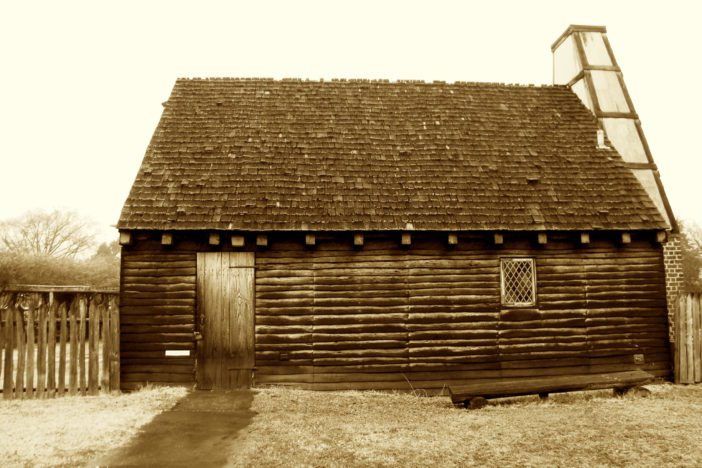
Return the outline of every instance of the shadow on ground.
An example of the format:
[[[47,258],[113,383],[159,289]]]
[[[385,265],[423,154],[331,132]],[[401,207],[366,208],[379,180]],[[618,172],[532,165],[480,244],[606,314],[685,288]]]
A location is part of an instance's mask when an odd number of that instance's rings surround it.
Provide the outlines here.
[[[113,450],[92,466],[224,466],[240,430],[247,426],[256,413],[250,410],[254,393],[248,390],[224,392],[193,391],[186,396],[173,408],[157,416],[149,423],[141,428],[139,432],[127,445]]]

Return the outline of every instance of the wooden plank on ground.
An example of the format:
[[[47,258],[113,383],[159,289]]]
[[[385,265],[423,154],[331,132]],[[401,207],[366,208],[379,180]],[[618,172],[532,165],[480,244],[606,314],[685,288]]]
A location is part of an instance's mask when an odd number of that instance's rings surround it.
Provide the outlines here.
[[[72,302],[70,309],[70,326],[69,330],[70,336],[70,359],[69,382],[69,395],[75,395],[77,390],[78,370],[78,351],[77,347],[78,341],[77,319],[78,311],[78,298],[76,297]]]
[[[50,293],[50,297],[48,311],[48,317],[47,354],[47,396],[52,399],[55,396],[56,380],[56,317],[57,304],[53,297],[53,293]]]
[[[106,393],[110,391],[109,385],[110,369],[110,355],[111,343],[109,331],[109,319],[107,302],[110,298],[105,296],[105,298],[99,307],[99,313],[101,325],[102,360],[100,387],[102,392]]]
[[[9,399],[13,398],[13,381],[12,377],[13,361],[14,336],[12,305],[9,308],[2,312],[4,316],[4,339],[5,349],[3,367],[3,399]]]
[[[25,393],[28,398],[33,398],[34,394],[35,357],[35,345],[36,341],[35,336],[35,300],[31,296],[27,302],[28,307],[25,313],[26,315],[26,358],[25,381]]]
[[[90,301],[89,310],[89,357],[88,380],[88,391],[90,395],[96,395],[98,392],[98,353],[99,331],[99,314],[97,302],[94,295]]]
[[[24,394],[25,380],[24,380],[26,349],[26,335],[24,323],[24,314],[20,308],[16,308],[14,311],[15,321],[15,327],[16,337],[15,341],[17,356],[17,361],[15,381],[15,396],[18,398],[24,398],[25,392]]]
[[[593,374],[562,376],[549,376],[533,378],[504,379],[489,381],[480,381],[466,385],[450,386],[449,390],[453,403],[459,403],[474,397],[493,398],[544,393],[551,393],[584,390],[590,390],[610,388],[626,388],[645,384],[653,379],[652,374],[639,370],[601,374]]]
[[[86,395],[87,384],[86,361],[86,345],[85,341],[86,333],[87,309],[87,298],[83,295],[79,295],[78,305],[79,313],[78,336],[79,368],[79,390],[82,395]]]
[[[36,337],[37,341],[37,356],[36,363],[37,371],[36,394],[36,398],[44,398],[44,393],[46,381],[46,345],[47,303],[39,296],[37,296],[36,318],[37,320],[37,333]]]
[[[111,391],[120,391],[120,323],[118,302],[116,297],[111,297],[108,306],[110,343],[110,373],[109,382]]]
[[[66,389],[66,348],[68,333],[67,310],[67,303],[62,303],[59,308],[59,315],[60,319],[59,326],[59,353],[58,376],[58,385],[57,392],[59,396],[64,396]]]

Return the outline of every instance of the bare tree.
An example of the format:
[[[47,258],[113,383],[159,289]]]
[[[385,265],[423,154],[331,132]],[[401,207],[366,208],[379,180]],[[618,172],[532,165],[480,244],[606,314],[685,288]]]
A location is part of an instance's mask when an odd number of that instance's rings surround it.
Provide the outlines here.
[[[702,292],[702,228],[693,222],[687,221],[681,222],[683,236],[682,239],[682,250],[683,272],[685,284],[685,290],[689,292]]]
[[[93,247],[95,240],[92,223],[74,212],[54,210],[50,212],[40,211],[31,211],[18,218],[0,223],[0,243],[6,250],[20,254],[43,255],[59,258],[73,258]]]

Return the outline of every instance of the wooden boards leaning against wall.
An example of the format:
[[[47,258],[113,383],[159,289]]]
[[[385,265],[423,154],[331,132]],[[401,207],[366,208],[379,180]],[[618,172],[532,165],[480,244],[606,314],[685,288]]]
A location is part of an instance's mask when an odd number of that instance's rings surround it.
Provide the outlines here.
[[[674,357],[675,377],[675,383],[690,384],[702,382],[702,294],[684,294],[679,297],[673,325],[674,335],[674,345],[675,353]]]

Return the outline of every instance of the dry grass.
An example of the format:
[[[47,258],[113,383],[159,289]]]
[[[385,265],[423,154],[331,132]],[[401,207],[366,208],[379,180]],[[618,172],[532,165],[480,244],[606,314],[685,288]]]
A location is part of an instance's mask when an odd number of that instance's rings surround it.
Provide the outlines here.
[[[2,466],[54,466],[58,465],[73,466],[87,463],[96,456],[124,443],[134,435],[139,427],[147,423],[157,414],[173,406],[186,392],[183,388],[146,388],[140,391],[123,395],[80,396],[59,398],[48,400],[0,400],[0,458]]]
[[[259,390],[252,407],[258,414],[236,443],[230,462],[235,465],[264,466],[462,466],[469,465],[492,466],[689,466],[702,466],[702,386],[649,385],[653,393],[649,398],[634,397],[614,398],[609,391],[576,393],[556,395],[543,404],[533,397],[506,400],[477,411],[453,408],[448,397],[423,398],[410,395],[369,392],[342,392],[322,393],[276,388]]]

